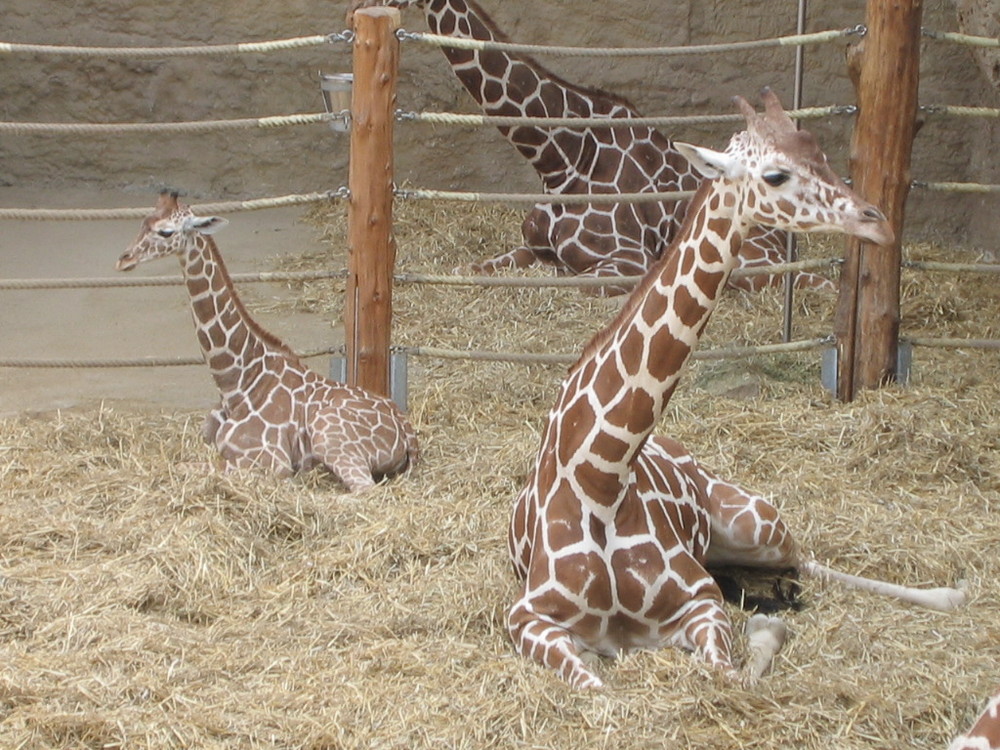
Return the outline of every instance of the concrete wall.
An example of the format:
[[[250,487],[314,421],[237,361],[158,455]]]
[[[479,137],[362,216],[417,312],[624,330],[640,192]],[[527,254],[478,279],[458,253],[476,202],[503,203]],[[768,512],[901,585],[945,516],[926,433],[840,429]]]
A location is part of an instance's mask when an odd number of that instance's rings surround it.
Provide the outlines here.
[[[349,48],[343,44],[261,55],[133,60],[5,55],[0,83],[0,119],[19,121],[159,121],[262,116],[322,110],[317,73],[350,70]],[[0,185],[79,186],[146,192],[168,183],[199,199],[222,199],[330,189],[346,183],[347,138],[315,125],[262,131],[231,131],[223,134],[79,136],[4,135],[0,143]],[[344,28],[344,3],[319,3],[312,0],[217,0],[195,6],[170,0],[84,0],[40,5],[32,0],[7,0],[4,21],[6,41],[109,46],[225,43],[330,33]],[[655,46],[734,41],[793,33],[795,24],[794,3],[779,7],[769,0],[620,0],[616,2],[481,0],[496,22],[515,40],[528,43],[600,46]],[[732,94],[750,96],[765,83],[773,86],[790,106],[794,52],[790,48],[707,56],[613,58],[609,59],[544,57],[543,64],[569,80],[623,94],[648,116],[730,112]],[[397,181],[414,186],[457,189],[536,191],[535,174],[495,131],[403,124],[397,130]],[[997,128],[994,122],[933,119],[920,131],[912,165],[914,179],[1000,182],[994,158]],[[966,48],[929,42],[923,46],[921,102],[997,106],[1000,102]],[[963,237],[979,243],[993,234],[996,198],[914,193],[907,224],[912,236]],[[407,110],[476,111],[438,51],[409,41],[403,46],[399,106]],[[806,48],[805,106],[854,102],[843,59],[847,40]],[[848,27],[864,20],[863,0],[810,2],[809,31]],[[839,171],[845,172],[851,119],[842,117],[810,123]],[[957,28],[952,0],[925,3],[925,27],[948,30]],[[728,127],[674,130],[670,136],[721,147],[728,140]],[[402,24],[413,31],[427,28],[419,11],[405,11]]]

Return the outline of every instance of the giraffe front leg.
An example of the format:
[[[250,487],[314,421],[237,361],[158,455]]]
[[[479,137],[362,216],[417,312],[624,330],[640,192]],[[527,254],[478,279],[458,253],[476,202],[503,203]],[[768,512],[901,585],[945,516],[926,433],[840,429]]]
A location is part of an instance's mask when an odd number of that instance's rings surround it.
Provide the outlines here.
[[[713,667],[721,670],[728,680],[748,686],[754,685],[767,670],[786,640],[787,632],[785,625],[779,618],[757,614],[748,620],[745,631],[748,638],[748,659],[741,674],[733,665],[731,655],[733,635],[732,625],[724,609],[720,594],[714,585],[710,588],[705,588],[700,596],[692,600],[687,612],[682,615],[677,633],[672,639],[675,643],[691,650]]]
[[[457,275],[492,275],[502,269],[517,269],[526,268],[540,262],[539,251],[527,246],[520,246],[512,250],[492,258],[473,263],[458,266],[453,269],[453,273]]]
[[[623,249],[599,261],[577,275],[582,278],[627,278],[631,277],[636,281],[645,273],[648,267],[648,259],[645,253],[638,249]],[[620,285],[614,284],[584,288],[583,293],[588,295],[600,297],[611,297],[629,293],[635,287],[633,282]]]
[[[539,618],[534,612],[529,602],[523,599],[513,606],[508,616],[508,631],[518,653],[556,672],[575,689],[600,689],[604,687],[603,681],[585,665],[572,634],[565,628]]]
[[[727,679],[738,680],[739,676],[732,663],[731,652],[733,635],[731,623],[722,605],[721,595],[716,588],[715,593],[706,591],[699,597],[691,600],[674,626],[676,630],[670,640],[673,644],[692,651],[709,665],[722,671]]]
[[[211,410],[204,420],[201,433],[204,441],[209,445],[215,446],[218,433],[227,418],[226,412],[221,403],[218,408]]]

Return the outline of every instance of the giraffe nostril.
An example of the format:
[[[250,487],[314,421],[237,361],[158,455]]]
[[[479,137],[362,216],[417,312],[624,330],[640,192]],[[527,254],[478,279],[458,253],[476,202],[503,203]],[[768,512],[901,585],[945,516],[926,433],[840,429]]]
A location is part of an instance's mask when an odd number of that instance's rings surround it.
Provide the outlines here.
[[[862,212],[864,217],[868,219],[879,221],[887,220],[885,216],[879,209],[872,207],[866,209]]]

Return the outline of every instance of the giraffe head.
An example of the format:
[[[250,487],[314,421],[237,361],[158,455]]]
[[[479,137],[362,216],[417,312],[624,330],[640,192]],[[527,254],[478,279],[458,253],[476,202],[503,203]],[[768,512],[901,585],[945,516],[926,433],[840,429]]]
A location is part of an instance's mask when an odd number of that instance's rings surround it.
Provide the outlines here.
[[[709,178],[722,178],[736,184],[742,195],[746,223],[800,232],[841,232],[880,245],[890,244],[894,238],[893,230],[881,210],[862,199],[833,172],[813,135],[804,130],[799,130],[784,111],[778,98],[770,89],[764,89],[762,96],[766,111],[759,113],[741,96],[734,100],[747,122],[746,130],[734,135],[725,151],[719,152],[682,143],[674,143],[696,169]]]
[[[187,206],[178,202],[176,192],[162,192],[156,207],[152,213],[144,219],[138,236],[117,261],[116,268],[120,271],[129,271],[136,267],[139,263],[172,255],[180,255],[196,239],[198,234],[212,234],[228,224],[227,220],[217,217],[196,217]]]

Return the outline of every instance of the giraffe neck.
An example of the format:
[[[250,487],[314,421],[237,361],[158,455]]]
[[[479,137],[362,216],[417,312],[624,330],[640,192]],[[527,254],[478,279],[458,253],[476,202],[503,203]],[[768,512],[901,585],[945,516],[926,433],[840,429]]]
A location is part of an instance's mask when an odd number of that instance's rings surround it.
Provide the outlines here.
[[[705,180],[692,200],[679,239],[653,267],[628,300],[615,320],[592,339],[565,381],[550,422],[560,422],[549,438],[557,443],[557,458],[563,469],[571,472],[581,491],[577,494],[605,507],[617,505],[629,484],[630,465],[659,420],[737,262],[743,232],[736,215],[741,199],[735,186],[720,180]]]
[[[200,346],[224,402],[240,397],[258,380],[263,371],[268,354],[295,357],[280,340],[260,327],[248,313],[234,287],[226,267],[213,239],[205,235],[198,235],[196,241],[187,248],[180,258]]]
[[[628,117],[636,114],[628,102],[601,91],[574,86],[552,73],[528,56],[492,50],[464,50],[445,47],[443,51],[460,81],[488,115],[547,117]],[[560,191],[577,177],[587,178],[599,150],[617,136],[618,131],[526,126],[520,125],[511,127],[502,126],[498,129],[534,167],[549,190]],[[489,16],[472,0],[427,0],[425,10],[429,28],[434,34],[485,41],[508,41]]]

